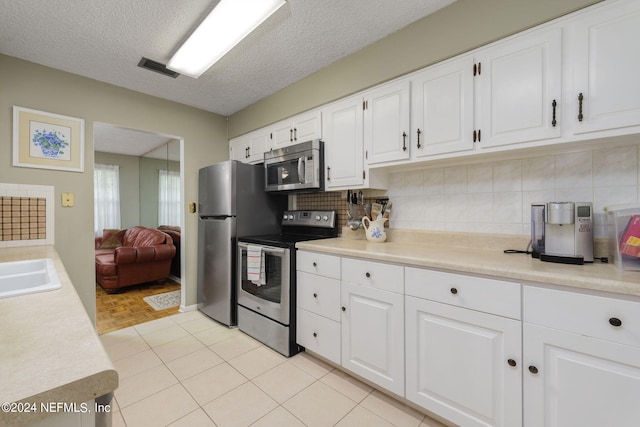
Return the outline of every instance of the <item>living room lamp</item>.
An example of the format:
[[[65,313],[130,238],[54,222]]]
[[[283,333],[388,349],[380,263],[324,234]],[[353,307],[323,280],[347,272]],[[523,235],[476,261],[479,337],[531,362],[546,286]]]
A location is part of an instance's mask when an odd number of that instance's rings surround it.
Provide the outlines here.
[[[173,70],[190,77],[197,78],[215,63],[277,10],[286,3],[286,0],[221,0],[218,4],[189,37],[168,62],[167,68]]]

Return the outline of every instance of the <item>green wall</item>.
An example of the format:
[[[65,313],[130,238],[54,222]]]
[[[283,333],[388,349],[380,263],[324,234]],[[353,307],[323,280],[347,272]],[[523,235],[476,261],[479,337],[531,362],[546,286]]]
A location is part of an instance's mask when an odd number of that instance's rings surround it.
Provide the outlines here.
[[[119,183],[121,207],[121,228],[127,228],[140,224],[140,178],[139,157],[100,152],[95,152],[95,163],[100,164],[119,165]]]
[[[158,191],[159,183],[159,170],[180,171],[180,162],[175,162],[151,158],[139,157],[140,173],[140,225],[147,227],[156,228],[162,224],[158,224],[158,203],[159,195]]]
[[[90,317],[95,320],[95,272],[93,250],[93,169],[94,161],[93,122],[102,122],[130,128],[183,137],[183,157],[185,223],[183,236],[185,267],[182,279],[187,305],[196,304],[197,220],[197,215],[187,213],[188,202],[197,202],[198,171],[201,167],[228,159],[227,122],[225,117],[183,105],[14,58],[0,54],[0,160],[0,183],[10,183],[55,186],[55,247]],[[12,105],[85,119],[85,132],[84,173],[16,167],[12,167]],[[59,195],[63,192],[72,192],[75,196],[75,208],[61,208]]]

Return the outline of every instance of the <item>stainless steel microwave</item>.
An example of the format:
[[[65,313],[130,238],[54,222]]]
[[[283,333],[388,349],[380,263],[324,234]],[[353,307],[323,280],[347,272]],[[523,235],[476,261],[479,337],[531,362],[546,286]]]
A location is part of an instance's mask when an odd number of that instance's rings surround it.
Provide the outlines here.
[[[298,144],[264,153],[265,187],[266,192],[303,192],[320,191],[324,189],[324,146],[323,141],[318,139]]]

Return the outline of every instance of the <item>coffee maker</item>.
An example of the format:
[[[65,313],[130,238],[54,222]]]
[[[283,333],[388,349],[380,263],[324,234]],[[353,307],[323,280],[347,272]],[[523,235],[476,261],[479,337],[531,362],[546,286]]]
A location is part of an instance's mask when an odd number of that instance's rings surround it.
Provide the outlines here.
[[[531,238],[532,256],[544,261],[571,264],[582,264],[586,262],[593,262],[593,212],[592,203],[586,202],[549,202],[547,203],[535,203],[531,205]]]

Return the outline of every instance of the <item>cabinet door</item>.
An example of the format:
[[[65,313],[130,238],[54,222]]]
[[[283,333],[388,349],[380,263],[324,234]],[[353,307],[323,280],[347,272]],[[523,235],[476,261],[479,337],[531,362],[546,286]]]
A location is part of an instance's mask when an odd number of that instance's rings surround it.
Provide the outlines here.
[[[553,29],[540,32],[530,33],[488,49],[478,54],[477,62],[476,91],[478,97],[476,105],[476,127],[480,147],[484,148],[551,138],[561,137],[561,125],[558,121],[561,96],[561,29]],[[556,119],[554,123],[554,110]]]
[[[365,156],[368,164],[373,164],[398,160],[409,159],[410,129],[409,125],[410,115],[410,80],[404,80],[383,86],[365,94],[364,129],[364,139],[366,143],[366,152]]]
[[[616,2],[613,6],[597,9],[574,20],[570,29],[572,39],[571,52],[574,56],[573,67],[573,92],[570,100],[574,125],[575,133],[581,133],[640,125],[640,80],[638,74],[640,67],[640,51],[637,46],[640,35],[640,2]],[[578,97],[582,94],[582,110]]]
[[[260,163],[264,161],[264,153],[271,149],[270,144],[270,134],[269,130],[265,128],[266,129],[260,129],[249,134],[249,156],[248,161],[251,163]]]
[[[404,395],[404,307],[402,295],[349,283],[342,282],[342,366],[347,369],[398,395]]]
[[[520,426],[522,422],[521,339],[521,322],[497,316],[412,297],[405,297],[406,321],[406,397],[411,401],[459,425],[470,426]]]
[[[294,118],[293,131],[294,142],[300,143],[316,139],[322,139],[322,122],[321,118],[322,116],[320,111],[313,111],[308,113],[299,115]]]
[[[640,406],[637,401],[640,394],[640,348],[613,343],[589,337],[525,323],[523,328],[524,338],[524,392],[524,426],[529,427],[594,427],[598,426],[635,427],[640,419]]]
[[[293,144],[293,124],[291,120],[285,120],[277,123],[271,127],[272,147],[273,149],[277,149],[285,147]]]
[[[231,139],[229,142],[230,157],[229,155],[230,160],[235,160],[247,163],[249,156],[249,152],[248,148],[249,146],[249,142],[248,135],[244,135],[239,137]]]
[[[412,148],[415,158],[432,155],[471,150],[474,148],[473,137],[473,104],[474,100],[473,81],[473,59],[470,55],[465,57],[438,65],[430,67],[415,77],[413,87],[414,98],[413,103],[415,108],[412,138],[414,142]]]
[[[322,111],[323,121],[323,132],[325,143],[325,187],[331,188],[362,185],[364,181],[363,156],[363,110],[361,97],[352,97],[331,105]]]

